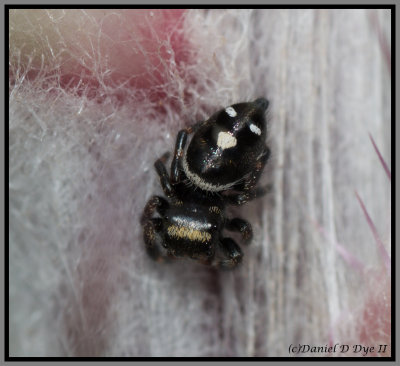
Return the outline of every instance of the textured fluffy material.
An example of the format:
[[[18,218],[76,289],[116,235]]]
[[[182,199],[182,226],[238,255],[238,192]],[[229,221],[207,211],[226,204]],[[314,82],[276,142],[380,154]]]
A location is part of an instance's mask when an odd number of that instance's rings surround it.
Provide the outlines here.
[[[390,282],[368,223],[354,192],[358,192],[385,247],[390,254],[390,185],[367,133],[371,134],[386,161],[390,165],[390,74],[385,56],[385,39],[390,38],[390,12],[372,10],[230,10],[151,11],[15,10],[10,17],[10,117],[9,132],[10,258],[10,356],[289,356],[290,344],[320,346],[339,343],[373,346],[390,343]],[[271,192],[263,198],[228,211],[253,223],[254,241],[244,251],[243,265],[233,271],[224,273],[185,259],[168,265],[155,263],[145,254],[139,217],[150,195],[163,194],[152,163],[167,150],[172,151],[178,130],[202,119],[219,108],[263,96],[270,100],[268,142],[272,153],[261,182],[273,184]],[[322,351],[305,356],[322,356],[330,354]],[[344,356],[359,356],[350,349]]]

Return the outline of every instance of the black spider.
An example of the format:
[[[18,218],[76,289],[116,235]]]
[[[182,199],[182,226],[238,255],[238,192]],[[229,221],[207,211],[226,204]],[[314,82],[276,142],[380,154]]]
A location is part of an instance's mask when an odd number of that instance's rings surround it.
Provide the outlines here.
[[[269,156],[269,148],[265,145],[266,129],[265,112],[269,103],[265,98],[259,98],[252,102],[235,104],[219,111],[208,119],[178,133],[174,155],[171,165],[171,172],[169,177],[165,165],[170,153],[166,153],[154,163],[162,188],[169,200],[159,196],[154,196],[147,202],[141,220],[144,230],[144,239],[148,255],[155,260],[161,261],[167,258],[185,256],[223,268],[234,268],[241,260],[243,255],[241,249],[233,239],[221,236],[223,229],[240,232],[245,243],[249,243],[252,237],[251,225],[245,220],[238,218],[228,219],[225,215],[225,206],[229,204],[240,205],[265,193],[265,189],[255,187]],[[185,151],[187,135],[194,133],[189,145]],[[159,242],[166,250],[164,255],[160,249]],[[156,210],[160,217],[153,217]]]

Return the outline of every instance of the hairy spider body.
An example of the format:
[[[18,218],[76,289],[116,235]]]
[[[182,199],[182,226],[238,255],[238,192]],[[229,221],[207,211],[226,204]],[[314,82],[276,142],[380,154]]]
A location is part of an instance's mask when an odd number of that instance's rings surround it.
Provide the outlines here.
[[[144,227],[144,237],[148,253],[153,259],[162,261],[166,258],[187,256],[206,264],[213,264],[223,268],[232,268],[240,262],[242,257],[242,252],[239,246],[230,238],[222,238],[221,231],[225,228],[232,231],[237,231],[241,233],[244,242],[248,243],[252,237],[252,230],[250,224],[244,220],[237,218],[230,220],[226,218],[224,197],[217,195],[206,195],[200,191],[194,191],[183,183],[178,183],[174,188],[177,194],[168,201],[161,196],[153,196],[146,205],[142,218],[142,223]],[[166,257],[162,255],[157,240],[166,249]],[[160,217],[152,217],[156,211]]]
[[[265,193],[265,189],[256,187],[263,168],[269,156],[269,149],[265,146],[266,126],[264,114],[268,106],[268,101],[262,97],[253,102],[236,104],[219,111],[208,119],[178,133],[170,176],[165,166],[169,153],[166,153],[154,163],[162,188],[169,200],[159,196],[154,196],[147,202],[141,220],[144,230],[144,240],[148,254],[155,260],[185,256],[195,259],[203,263],[215,265],[221,268],[233,268],[241,261],[243,254],[238,244],[231,238],[222,236],[222,229],[240,232],[245,243],[249,243],[252,237],[251,225],[245,220],[238,218],[228,219],[225,215],[225,205],[230,204],[240,205]],[[187,149],[186,147],[187,136],[195,133]],[[161,252],[160,242],[166,253]],[[156,211],[160,217],[152,217]]]
[[[219,192],[234,188],[244,190],[244,181],[253,188],[255,185],[253,181],[258,179],[260,173],[269,155],[269,149],[265,146],[266,126],[264,114],[268,106],[267,99],[260,98],[251,103],[239,103],[221,110],[214,114],[204,122],[193,126],[191,130],[182,130],[178,135],[177,143],[181,149],[185,146],[187,134],[193,130],[194,134],[185,154],[181,157],[181,162],[183,173],[193,184],[206,191]],[[254,165],[258,162],[262,165],[258,168]],[[252,177],[252,173],[257,173],[256,177]],[[242,182],[242,188],[237,186]]]

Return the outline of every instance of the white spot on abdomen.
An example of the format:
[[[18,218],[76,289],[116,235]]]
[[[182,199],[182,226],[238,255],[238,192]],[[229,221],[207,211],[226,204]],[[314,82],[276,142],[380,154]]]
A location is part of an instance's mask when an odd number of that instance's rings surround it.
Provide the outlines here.
[[[251,131],[256,134],[259,135],[261,135],[261,131],[260,128],[253,124],[249,124],[251,125],[249,126]]]
[[[237,115],[237,113],[233,107],[227,107],[225,110],[227,114],[231,117],[236,117]]]
[[[236,138],[230,134],[226,132],[219,132],[218,136],[217,145],[224,150],[224,149],[228,149],[233,147],[236,146],[237,142]]]

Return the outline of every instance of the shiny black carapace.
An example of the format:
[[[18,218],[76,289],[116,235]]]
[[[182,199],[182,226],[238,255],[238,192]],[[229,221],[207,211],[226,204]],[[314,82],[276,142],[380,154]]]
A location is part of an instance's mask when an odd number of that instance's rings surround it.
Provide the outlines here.
[[[213,114],[210,118],[178,133],[169,177],[165,165],[170,153],[166,153],[154,163],[162,188],[169,200],[159,196],[153,196],[146,205],[141,220],[144,230],[144,240],[148,254],[154,259],[161,261],[166,258],[186,256],[222,268],[234,268],[241,260],[243,255],[241,249],[233,239],[221,236],[223,229],[240,232],[245,243],[249,243],[252,237],[251,225],[245,220],[238,218],[228,219],[225,215],[225,206],[229,204],[240,205],[265,193],[265,188],[256,187],[258,181],[269,156],[269,150],[265,143],[266,133],[265,113],[269,103],[265,98],[259,98],[252,102],[234,104]],[[194,134],[187,149],[186,147],[187,137]],[[152,217],[157,210],[159,217]]]

